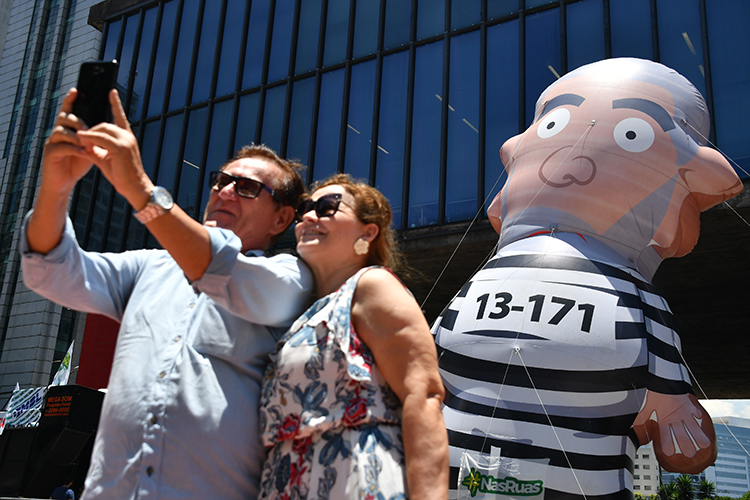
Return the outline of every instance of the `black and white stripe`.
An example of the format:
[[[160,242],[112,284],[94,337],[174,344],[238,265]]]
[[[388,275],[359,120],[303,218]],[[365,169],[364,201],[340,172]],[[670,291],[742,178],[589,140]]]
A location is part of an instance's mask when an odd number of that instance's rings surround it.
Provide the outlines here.
[[[441,374],[447,390],[444,412],[451,450],[451,488],[456,488],[462,450],[488,452],[499,447],[501,456],[520,459],[549,458],[544,498],[564,499],[585,498],[631,498],[633,458],[637,444],[630,428],[648,389],[671,394],[692,393],[688,373],[682,362],[672,314],[666,303],[650,283],[625,266],[588,259],[581,255],[541,253],[513,251],[512,245],[490,261],[465,285],[436,321],[432,329],[438,346]],[[575,331],[587,307],[594,312],[591,332]],[[569,305],[570,314],[555,320],[550,315],[563,309],[561,303],[580,304],[579,310]],[[489,307],[495,307],[495,320],[488,318]],[[492,303],[499,294],[502,304]]]

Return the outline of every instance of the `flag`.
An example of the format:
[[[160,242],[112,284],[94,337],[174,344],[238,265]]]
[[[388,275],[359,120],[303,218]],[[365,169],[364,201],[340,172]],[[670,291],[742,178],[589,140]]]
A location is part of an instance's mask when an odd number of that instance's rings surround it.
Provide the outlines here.
[[[68,385],[67,384],[71,369],[71,361],[73,352],[74,340],[70,346],[61,363],[61,364],[56,373],[50,386],[64,385]]]
[[[41,411],[46,394],[47,387],[36,388],[14,391],[9,402],[6,418],[6,426],[13,427],[20,427],[35,426],[38,422],[41,416]]]

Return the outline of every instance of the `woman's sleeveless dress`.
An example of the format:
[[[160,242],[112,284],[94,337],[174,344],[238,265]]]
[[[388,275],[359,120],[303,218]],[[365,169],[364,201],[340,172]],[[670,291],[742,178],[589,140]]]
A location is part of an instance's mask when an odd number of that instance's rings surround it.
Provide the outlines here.
[[[358,337],[351,324],[351,302],[359,279],[369,268],[363,268],[345,282],[339,290],[318,300],[296,322],[278,343],[266,372],[260,403],[262,438],[268,452],[262,475],[260,499],[360,499],[397,500],[406,498],[403,446],[401,432],[401,404],[380,373],[369,349]]]

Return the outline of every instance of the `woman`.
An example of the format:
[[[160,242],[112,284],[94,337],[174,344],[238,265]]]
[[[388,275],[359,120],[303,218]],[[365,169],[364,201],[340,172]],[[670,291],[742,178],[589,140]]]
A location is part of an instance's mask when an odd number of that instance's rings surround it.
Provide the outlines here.
[[[338,174],[317,185],[310,199],[300,204],[296,229],[297,250],[313,271],[318,299],[280,340],[266,374],[261,399],[262,436],[269,453],[263,470],[260,498],[401,499],[446,499],[448,483],[448,444],[441,413],[444,390],[437,368],[436,349],[425,318],[412,296],[389,270],[381,266],[392,266],[399,260],[390,226],[391,210],[382,194],[366,184],[352,181],[347,175]]]

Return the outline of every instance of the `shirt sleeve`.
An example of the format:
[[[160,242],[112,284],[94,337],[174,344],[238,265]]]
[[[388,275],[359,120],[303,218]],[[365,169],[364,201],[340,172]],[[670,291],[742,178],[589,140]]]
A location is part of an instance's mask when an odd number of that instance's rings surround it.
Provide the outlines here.
[[[45,255],[33,252],[29,249],[26,231],[31,210],[25,218],[22,227],[20,242],[21,259],[24,285],[44,297],[66,307],[86,312],[98,313],[109,317],[117,321],[121,321],[124,309],[138,275],[140,259],[145,251],[139,251],[119,253],[104,253],[86,252],[78,245],[71,220],[67,219],[62,238],[58,246]]]
[[[216,228],[208,228],[212,250],[212,261],[203,276],[192,284],[195,291],[205,293],[219,305],[233,314],[253,323],[276,327],[288,327],[303,311],[310,297],[313,282],[312,275],[307,266],[294,256],[283,254],[272,257],[264,257],[261,252],[253,252],[247,255],[241,254],[241,241],[234,233],[228,230]]]

